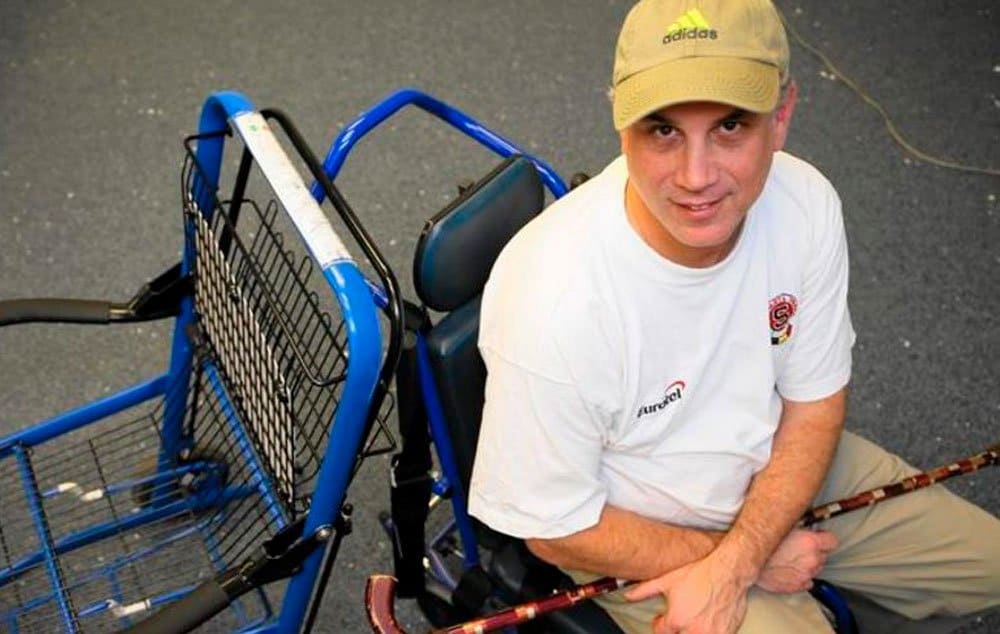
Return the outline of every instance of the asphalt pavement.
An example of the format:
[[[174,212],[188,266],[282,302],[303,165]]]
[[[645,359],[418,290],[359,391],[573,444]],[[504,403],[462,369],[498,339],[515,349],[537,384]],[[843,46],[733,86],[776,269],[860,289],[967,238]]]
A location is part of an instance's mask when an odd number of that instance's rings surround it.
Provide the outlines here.
[[[396,0],[305,2],[166,2],[2,0],[0,18],[0,299],[38,295],[124,299],[176,260],[181,249],[179,176],[183,137],[195,131],[202,102],[213,90],[241,90],[258,105],[287,111],[317,152],[322,153],[345,123],[400,86],[414,86],[452,104],[550,162],[566,178],[575,171],[597,172],[618,153],[607,97],[616,33],[630,3],[623,0],[500,1]],[[1000,177],[939,166],[895,144],[883,119],[848,82],[795,41],[791,62],[801,95],[787,149],[817,165],[837,187],[843,201],[851,254],[851,310],[857,337],[848,426],[922,467],[932,467],[1000,441]],[[882,2],[779,0],[780,7],[799,34],[888,114],[895,128],[922,152],[968,166],[1000,170],[1000,7],[989,0],[886,0]],[[454,195],[456,184],[483,175],[497,161],[480,147],[421,112],[407,109],[357,146],[337,182],[403,279],[422,223]],[[166,365],[168,328],[144,324],[112,327],[29,325],[0,329],[0,434],[154,375]],[[361,593],[368,573],[391,570],[391,550],[375,518],[387,505],[386,461],[377,459],[365,466],[349,495],[356,505],[355,533],[347,539],[324,599],[318,632],[365,632]],[[949,487],[996,515],[1000,513],[1000,469],[955,480]],[[962,632],[1000,632],[1000,613],[963,626]],[[405,608],[404,621],[419,627],[415,611]]]

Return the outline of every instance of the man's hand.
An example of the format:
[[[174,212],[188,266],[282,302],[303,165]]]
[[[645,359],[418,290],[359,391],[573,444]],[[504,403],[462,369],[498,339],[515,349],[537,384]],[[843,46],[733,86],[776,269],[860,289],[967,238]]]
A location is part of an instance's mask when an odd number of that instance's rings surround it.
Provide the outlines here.
[[[731,634],[737,631],[746,613],[748,585],[733,578],[731,565],[713,553],[702,559],[640,584],[626,592],[625,597],[632,602],[663,594],[667,603],[667,611],[653,621],[653,634]]]
[[[652,622],[654,634],[730,634],[737,631],[746,614],[748,585],[745,579],[734,578],[733,572],[736,566],[718,549],[704,558],[642,583],[627,591],[625,595],[631,602],[662,594],[667,601],[667,611]],[[813,578],[819,574],[828,556],[838,545],[837,538],[831,532],[794,529],[785,538],[767,562],[756,581],[756,585],[770,592],[783,593],[801,592],[811,587]]]
[[[809,590],[812,586],[812,580],[819,575],[829,555],[839,544],[835,535],[827,531],[814,531],[802,529],[794,529],[784,539],[768,560],[757,581],[757,585],[767,591],[777,593],[794,593]]]

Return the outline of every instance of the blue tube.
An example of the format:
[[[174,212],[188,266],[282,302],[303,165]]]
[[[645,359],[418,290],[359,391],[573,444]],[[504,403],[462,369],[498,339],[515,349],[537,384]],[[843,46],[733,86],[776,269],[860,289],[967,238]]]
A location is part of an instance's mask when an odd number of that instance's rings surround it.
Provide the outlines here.
[[[238,631],[238,634],[270,634],[281,631],[273,622],[259,627],[252,627],[248,629],[242,629]]]
[[[67,433],[105,417],[164,394],[168,381],[167,375],[163,375],[135,385],[109,396],[69,411],[10,435],[0,440],[0,458],[7,456],[17,445],[33,446]]]
[[[857,634],[858,630],[856,622],[852,612],[846,601],[834,586],[817,578],[809,592],[813,597],[830,610],[834,618],[834,628],[837,634]]]
[[[518,154],[524,155],[534,164],[546,186],[557,199],[569,190],[552,167],[456,108],[418,90],[411,88],[403,88],[393,93],[364,112],[343,128],[332,144],[323,164],[324,171],[331,180],[335,179],[353,146],[364,136],[374,128],[407,105],[413,105],[441,119],[502,157]],[[313,183],[310,190],[317,201],[322,201],[325,196],[319,183]]]
[[[199,139],[195,157],[202,171],[195,174],[194,190],[200,194],[197,202],[202,212],[210,218],[214,208],[214,193],[217,188],[220,174],[224,140],[221,136]],[[255,110],[252,102],[240,93],[231,91],[215,92],[204,102],[199,122],[199,134],[207,134],[225,131],[230,118],[241,113]],[[205,182],[200,182],[203,175]]]
[[[327,449],[319,470],[307,520],[303,529],[303,536],[313,536],[321,527],[335,525],[335,517],[339,512],[355,465],[381,366],[381,339],[378,316],[371,292],[362,274],[353,262],[341,259],[328,265],[323,272],[339,303],[347,332],[347,352],[350,364],[327,444]],[[290,580],[280,614],[279,632],[297,632],[305,613],[324,554],[324,548],[319,548],[306,559],[300,572]]]

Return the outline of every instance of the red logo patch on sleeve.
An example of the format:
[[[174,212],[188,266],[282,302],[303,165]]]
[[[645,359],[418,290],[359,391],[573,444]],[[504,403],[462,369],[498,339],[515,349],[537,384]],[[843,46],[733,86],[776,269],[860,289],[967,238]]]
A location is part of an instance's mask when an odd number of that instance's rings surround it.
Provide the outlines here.
[[[791,339],[793,327],[791,320],[797,310],[797,299],[791,294],[784,293],[776,296],[769,301],[769,322],[771,333],[771,345],[780,345]]]

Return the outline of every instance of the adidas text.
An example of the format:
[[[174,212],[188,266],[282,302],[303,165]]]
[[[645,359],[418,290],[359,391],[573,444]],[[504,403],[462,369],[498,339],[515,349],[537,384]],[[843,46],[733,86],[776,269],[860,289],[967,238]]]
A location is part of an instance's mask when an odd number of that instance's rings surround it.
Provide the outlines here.
[[[677,30],[666,34],[663,38],[662,43],[667,44],[684,39],[717,39],[718,34],[716,30],[712,29],[688,29],[686,30]]]

